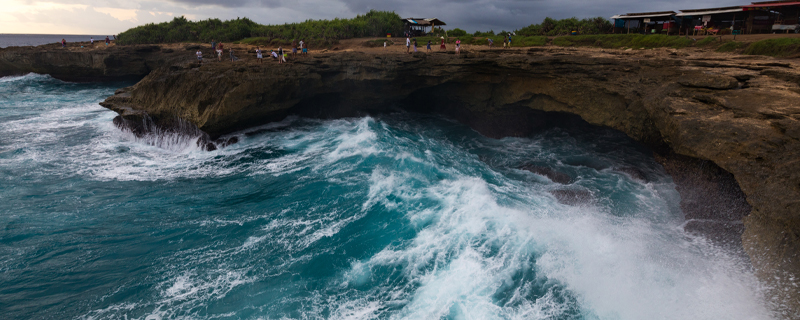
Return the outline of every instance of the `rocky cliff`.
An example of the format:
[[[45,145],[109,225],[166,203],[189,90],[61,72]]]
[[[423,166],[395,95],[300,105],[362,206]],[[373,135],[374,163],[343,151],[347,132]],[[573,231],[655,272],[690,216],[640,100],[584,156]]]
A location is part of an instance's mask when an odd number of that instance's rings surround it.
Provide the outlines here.
[[[201,130],[205,147],[212,149],[230,142],[225,135],[280,119],[290,114],[320,117],[336,117],[397,110],[442,113],[460,121],[491,137],[526,135],[568,115],[579,116],[585,123],[613,128],[653,148],[659,160],[676,181],[688,221],[686,229],[736,243],[745,250],[761,280],[773,287],[772,300],[788,319],[800,314],[800,181],[800,65],[768,58],[666,50],[608,51],[588,49],[541,48],[524,51],[476,51],[457,56],[451,54],[370,54],[354,52],[316,55],[287,64],[247,61],[199,64],[165,62],[133,87],[122,89],[101,104],[121,114],[114,122],[141,134],[149,130]],[[0,50],[0,70],[9,70],[4,55]]]
[[[84,82],[93,81],[137,80],[141,79],[150,73],[153,69],[191,59],[199,45],[181,45],[161,46],[151,45],[129,46],[118,46],[114,45],[107,47],[103,44],[97,44],[89,49],[87,42],[83,48],[80,43],[71,43],[67,48],[63,48],[59,45],[55,44],[32,47],[20,47],[0,48],[0,76],[18,75],[32,73],[48,74],[59,80]]]

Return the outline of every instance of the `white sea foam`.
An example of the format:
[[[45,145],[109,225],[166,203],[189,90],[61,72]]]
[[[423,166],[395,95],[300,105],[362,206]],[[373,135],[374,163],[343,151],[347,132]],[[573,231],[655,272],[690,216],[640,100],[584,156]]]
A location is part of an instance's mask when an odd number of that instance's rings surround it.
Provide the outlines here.
[[[544,319],[563,316],[573,307],[586,317],[626,319],[769,319],[758,283],[753,275],[739,264],[738,260],[699,238],[686,235],[678,224],[654,223],[652,219],[641,217],[616,217],[597,207],[570,208],[553,202],[539,202],[537,207],[518,206],[514,208],[499,205],[484,181],[470,178],[432,183],[428,188],[411,190],[405,187],[413,175],[390,174],[373,178],[366,206],[383,205],[390,210],[408,210],[410,220],[419,214],[431,215],[430,210],[414,210],[412,206],[397,206],[386,199],[398,197],[406,204],[422,197],[436,199],[439,205],[432,224],[418,232],[411,245],[401,248],[388,248],[365,261],[354,263],[351,270],[344,275],[345,283],[356,285],[370,275],[365,273],[380,266],[402,267],[405,278],[418,285],[410,296],[411,300],[395,318],[412,319],[450,317],[456,318],[467,317],[484,319],[521,318]],[[555,300],[551,291],[534,299],[517,292],[512,304],[497,305],[494,295],[516,274],[533,269],[537,279],[528,279],[523,287],[544,281],[563,288],[574,296],[578,304],[571,307]],[[662,215],[669,211],[662,200],[650,200],[640,207],[653,215]],[[645,198],[658,197],[658,192],[645,188]]]

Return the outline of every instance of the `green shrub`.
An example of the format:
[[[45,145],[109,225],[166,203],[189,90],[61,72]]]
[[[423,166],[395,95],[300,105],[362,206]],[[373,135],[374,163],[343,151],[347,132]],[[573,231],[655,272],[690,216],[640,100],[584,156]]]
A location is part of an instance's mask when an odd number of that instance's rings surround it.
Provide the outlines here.
[[[778,57],[785,57],[800,54],[800,38],[779,38],[777,39],[773,39],[763,40],[753,43],[746,49],[744,53],[750,55],[762,55]]]
[[[455,29],[447,31],[447,35],[450,37],[462,37],[467,35],[467,32],[464,30],[457,28],[455,28]]]
[[[335,44],[338,40],[352,38],[385,36],[388,32],[396,35],[403,33],[403,25],[400,16],[393,12],[373,10],[364,15],[359,15],[352,19],[314,20],[308,20],[304,22],[279,25],[260,25],[246,18],[224,21],[217,19],[211,19],[191,22],[184,17],[176,17],[172,21],[156,24],[151,23],[133,28],[119,34],[117,43],[124,44],[172,43],[179,42],[210,42],[214,39],[218,42],[230,42],[237,41],[247,38],[268,38],[270,44],[275,39],[289,42],[302,39],[321,46]],[[257,41],[267,42],[262,39]]]
[[[610,33],[613,29],[611,22],[601,17],[577,20],[577,18],[573,18],[558,20],[546,17],[541,24],[533,24],[518,30],[515,33],[520,36],[558,36],[571,34],[572,31],[576,31],[582,35],[601,34]]]
[[[554,45],[567,47],[574,46],[596,47],[607,48],[620,48],[624,47],[637,48],[657,48],[662,47],[681,48],[693,45],[693,40],[681,37],[662,35],[629,35],[617,34],[615,35],[591,35],[569,36],[558,37],[552,40]]]

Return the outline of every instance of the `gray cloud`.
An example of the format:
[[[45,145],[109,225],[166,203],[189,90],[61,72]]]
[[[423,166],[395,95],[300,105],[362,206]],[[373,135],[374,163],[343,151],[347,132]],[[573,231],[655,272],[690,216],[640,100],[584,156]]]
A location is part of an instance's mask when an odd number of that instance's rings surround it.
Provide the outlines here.
[[[545,17],[562,18],[584,18],[600,16],[606,18],[619,13],[656,11],[728,6],[749,3],[735,0],[682,0],[668,1],[662,0],[643,2],[624,0],[603,0],[595,1],[569,0],[555,1],[533,0],[441,0],[434,2],[427,0],[387,0],[383,1],[365,0],[305,0],[280,2],[276,0],[231,0],[227,1],[203,0],[169,0],[190,6],[206,6],[210,5],[229,8],[262,23],[279,23],[305,20],[309,18],[343,18],[366,12],[372,9],[394,11],[403,17],[437,17],[448,23],[449,28],[461,28],[471,32],[477,30],[515,30],[531,24],[541,22]],[[264,21],[258,17],[245,14],[248,8],[287,8],[297,13],[281,21]],[[341,3],[349,12],[349,16],[337,12],[323,13],[321,17],[317,11],[312,14],[314,4],[330,4],[336,2]]]
[[[78,29],[85,33],[117,33],[144,23],[171,20],[170,16],[163,14],[152,15],[147,12],[169,13],[175,16],[186,15],[191,19],[219,18],[224,20],[246,17],[263,24],[280,24],[288,22],[299,22],[309,19],[349,18],[373,9],[397,12],[401,17],[436,17],[446,22],[449,29],[460,28],[469,32],[493,30],[497,32],[514,30],[542,21],[545,17],[562,18],[585,18],[601,16],[607,18],[620,13],[689,9],[749,4],[747,1],[731,0],[656,0],[647,2],[627,0],[598,0],[594,1],[574,0],[547,1],[543,0],[441,0],[437,1],[423,0],[294,0],[290,1],[268,0],[169,0],[165,1],[147,0],[48,0],[55,3],[88,5],[88,9],[78,13],[58,13],[52,11],[21,15],[18,21],[41,28],[51,25],[54,30],[59,29],[59,23],[72,30]],[[140,10],[135,21],[113,20],[110,16],[90,11],[94,8],[119,8]],[[45,29],[39,33],[49,33]],[[5,27],[0,22],[0,29]]]

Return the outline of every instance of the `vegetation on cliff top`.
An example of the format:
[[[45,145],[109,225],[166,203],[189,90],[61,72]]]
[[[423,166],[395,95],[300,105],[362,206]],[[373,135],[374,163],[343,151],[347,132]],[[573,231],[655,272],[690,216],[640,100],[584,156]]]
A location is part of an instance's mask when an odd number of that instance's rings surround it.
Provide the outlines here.
[[[210,19],[198,21],[190,21],[183,17],[176,17],[172,21],[156,24],[152,23],[130,29],[118,35],[118,44],[139,44],[162,43],[191,42],[209,42],[213,40],[224,42],[238,41],[250,37],[258,37],[270,42],[275,40],[286,41],[304,39],[308,41],[331,43],[337,40],[351,38],[384,36],[388,33],[398,34],[402,33],[403,25],[400,16],[393,12],[373,10],[364,15],[359,15],[353,19],[309,20],[304,22],[278,25],[261,25],[247,18],[224,21],[217,19]]]
[[[745,49],[744,53],[751,55],[764,55],[778,57],[785,57],[799,55],[800,53],[800,39],[796,38],[778,38],[776,39],[768,39],[752,43]]]
[[[694,40],[683,37],[679,37],[663,35],[636,35],[610,34],[608,35],[586,35],[562,37],[555,38],[552,42],[554,45],[567,47],[574,46],[590,47],[613,48],[620,48],[624,47],[635,48],[656,48],[661,47],[682,48],[690,46],[694,44]]]
[[[548,17],[540,24],[533,24],[516,31],[516,34],[522,36],[558,36],[571,34],[572,31],[576,31],[582,35],[592,35],[609,33],[613,30],[613,26],[609,20],[599,17],[584,19],[571,18],[558,20]]]

